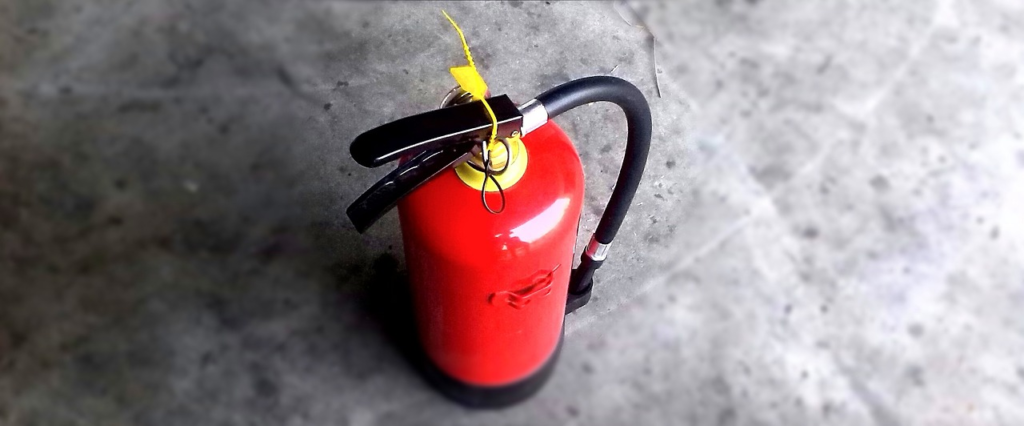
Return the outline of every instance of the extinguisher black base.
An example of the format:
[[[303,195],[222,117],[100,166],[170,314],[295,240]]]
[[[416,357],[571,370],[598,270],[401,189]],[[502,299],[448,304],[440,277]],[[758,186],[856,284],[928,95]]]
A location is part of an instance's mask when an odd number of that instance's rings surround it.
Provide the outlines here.
[[[496,409],[510,406],[529,398],[538,392],[548,380],[553,372],[561,351],[564,335],[564,327],[555,350],[546,362],[536,372],[524,379],[508,385],[493,387],[468,384],[448,375],[439,368],[423,353],[419,358],[419,367],[426,380],[441,393],[451,400],[468,408],[483,409]]]
[[[565,315],[569,314],[590,302],[590,297],[594,292],[594,271],[597,267],[590,268],[589,278],[585,278],[587,281],[582,290],[572,291],[572,289],[580,278],[579,274],[581,270],[585,269],[582,264],[580,268],[572,269],[572,277],[569,281],[569,292],[568,296],[565,300]],[[599,262],[596,266],[600,266]]]
[[[590,280],[588,285],[582,291],[574,292],[570,291],[568,294],[565,314],[567,315],[586,305],[591,299],[593,287],[593,280]]]

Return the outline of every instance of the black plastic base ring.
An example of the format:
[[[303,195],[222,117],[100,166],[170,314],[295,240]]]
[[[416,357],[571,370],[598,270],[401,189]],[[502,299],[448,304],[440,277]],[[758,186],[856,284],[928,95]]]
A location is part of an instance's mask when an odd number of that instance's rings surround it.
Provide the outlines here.
[[[564,326],[563,328],[558,343],[553,353],[540,369],[525,379],[508,385],[493,387],[468,384],[450,376],[441,370],[421,351],[418,362],[420,370],[429,383],[448,398],[468,408],[491,409],[507,407],[522,401],[537,393],[551,376],[560,354],[564,337]]]
[[[567,315],[586,305],[591,299],[593,288],[593,280],[590,280],[585,289],[576,293],[570,291],[568,295],[565,314]]]

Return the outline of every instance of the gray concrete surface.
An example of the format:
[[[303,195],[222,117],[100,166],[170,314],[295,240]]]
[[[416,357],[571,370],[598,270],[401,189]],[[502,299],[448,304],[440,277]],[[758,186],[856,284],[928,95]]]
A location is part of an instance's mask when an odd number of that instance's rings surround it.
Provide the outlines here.
[[[649,24],[661,42],[656,51],[663,97],[656,97],[651,49],[643,29],[628,25],[610,4],[557,2],[353,4],[326,1],[2,0],[0,12],[0,425],[542,425],[547,424],[1012,425],[1024,423],[1024,265],[1024,10],[1019,2],[948,0],[909,2],[693,1],[654,8]],[[449,404],[423,384],[391,344],[392,303],[403,262],[396,216],[390,215],[364,236],[356,233],[343,217],[344,206],[384,172],[363,170],[347,158],[347,144],[359,131],[432,107],[452,84],[447,67],[461,63],[459,47],[440,10],[444,7],[463,25],[491,88],[522,101],[571,78],[608,73],[634,81],[651,99],[656,126],[649,171],[590,305],[567,319],[568,340],[557,373],[540,395],[521,406],[498,412],[471,412]],[[596,104],[559,118],[580,148],[588,179],[586,229],[610,191],[625,131],[613,108]]]

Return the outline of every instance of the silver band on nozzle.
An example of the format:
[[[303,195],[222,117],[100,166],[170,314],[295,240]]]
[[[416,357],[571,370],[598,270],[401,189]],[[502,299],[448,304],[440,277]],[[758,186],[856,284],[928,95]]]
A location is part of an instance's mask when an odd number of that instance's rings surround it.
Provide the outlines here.
[[[522,134],[524,135],[540,127],[548,121],[548,114],[546,109],[542,103],[535,99],[533,99],[519,106],[519,109],[523,116],[522,129]]]
[[[585,250],[585,254],[591,259],[595,261],[603,261],[607,256],[610,244],[603,244],[596,240],[597,239],[593,235]]]

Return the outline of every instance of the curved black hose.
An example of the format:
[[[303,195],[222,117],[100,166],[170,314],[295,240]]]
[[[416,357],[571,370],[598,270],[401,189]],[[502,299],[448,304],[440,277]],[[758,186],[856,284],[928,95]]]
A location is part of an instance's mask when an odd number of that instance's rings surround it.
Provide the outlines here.
[[[545,108],[550,119],[576,107],[595,102],[610,102],[619,106],[625,114],[628,127],[626,149],[622,165],[614,190],[595,233],[597,240],[604,244],[610,243],[619,229],[639,185],[646,164],[652,131],[652,125],[650,109],[644,95],[631,83],[615,77],[597,76],[577,80],[558,86],[539,95],[537,99]]]
[[[651,112],[648,104],[642,92],[629,82],[615,77],[603,76],[596,76],[576,80],[556,87],[543,93],[536,98],[545,108],[550,119],[579,106],[596,102],[610,102],[619,106],[626,116],[627,128],[627,142],[623,161],[613,192],[593,237],[601,244],[611,244],[624,219],[643,175],[649,150],[652,128]],[[589,290],[594,270],[600,266],[601,261],[596,261],[584,255],[580,267],[575,270],[570,285],[570,292]]]

